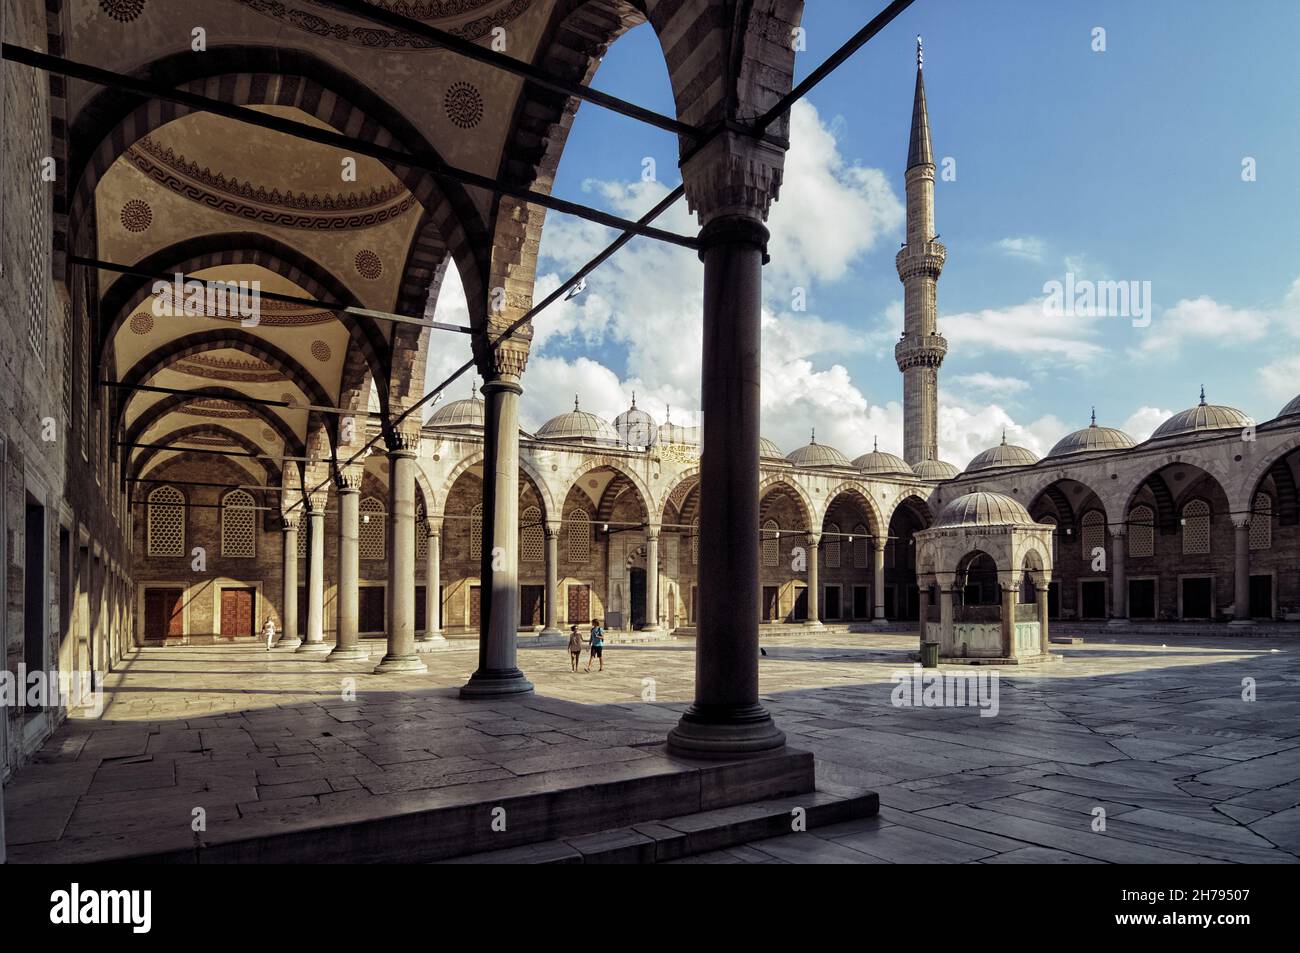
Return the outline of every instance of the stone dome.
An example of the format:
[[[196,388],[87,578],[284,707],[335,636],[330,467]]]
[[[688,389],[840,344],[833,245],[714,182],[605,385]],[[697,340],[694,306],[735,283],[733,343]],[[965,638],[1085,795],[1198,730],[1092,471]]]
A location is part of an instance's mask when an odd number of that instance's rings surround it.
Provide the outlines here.
[[[759,455],[761,460],[770,460],[785,461],[785,456],[777,444],[769,439],[764,437],[760,437]]]
[[[619,441],[623,446],[640,447],[648,447],[657,442],[659,433],[658,424],[649,413],[637,407],[635,393],[633,394],[630,408],[616,417],[613,425]]]
[[[485,425],[485,403],[477,394],[476,384],[470,398],[453,401],[439,408],[430,418],[428,425],[440,429],[477,428],[482,429]]]
[[[1126,449],[1134,447],[1136,442],[1124,431],[1114,428],[1097,426],[1094,409],[1090,426],[1067,435],[1057,442],[1049,452],[1046,457],[1055,457],[1078,453]]]
[[[1029,450],[1019,446],[1007,444],[1004,432],[1001,444],[977,454],[967,466],[966,473],[1005,467],[1033,465],[1038,462],[1038,458]]]
[[[918,477],[925,480],[936,480],[940,481],[956,478],[960,473],[957,467],[947,462],[936,459],[922,460],[911,468],[914,474]]]
[[[671,420],[671,407],[667,407],[666,412],[666,420],[658,429],[658,444],[677,444],[697,446],[701,443],[699,426],[687,426],[679,424],[674,424]]]
[[[1277,414],[1278,418],[1298,414],[1300,414],[1300,395],[1294,398]]]
[[[1252,426],[1252,421],[1246,414],[1234,408],[1221,405],[1208,405],[1205,400],[1204,389],[1202,386],[1200,402],[1197,406],[1175,414],[1159,426],[1152,435],[1151,440],[1201,432],[1243,429]]]
[[[619,436],[611,424],[598,416],[580,410],[576,396],[573,410],[559,415],[549,420],[538,429],[536,436],[540,439],[549,440],[583,442],[616,445],[620,442]]]
[[[951,527],[1006,525],[1034,525],[1034,521],[1023,505],[1016,500],[1003,494],[988,492],[974,492],[954,499],[943,507],[934,524],[934,528]]]
[[[797,466],[812,467],[842,466],[847,467],[851,466],[849,460],[838,450],[828,445],[821,445],[816,443],[814,430],[809,444],[791,452],[786,458],[789,462]]]
[[[900,457],[891,453],[879,451],[878,444],[873,442],[873,451],[862,455],[852,461],[852,466],[866,474],[914,475],[912,468]]]

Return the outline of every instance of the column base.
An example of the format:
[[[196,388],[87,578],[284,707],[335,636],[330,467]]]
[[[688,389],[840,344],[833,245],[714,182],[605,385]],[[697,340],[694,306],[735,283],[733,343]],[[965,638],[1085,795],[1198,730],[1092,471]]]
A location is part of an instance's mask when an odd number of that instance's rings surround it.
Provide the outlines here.
[[[540,638],[546,638],[565,637],[565,633],[557,628],[545,628],[537,634]]]
[[[436,632],[426,637],[422,636],[417,638],[415,646],[417,653],[423,653],[436,651],[448,648],[449,644],[448,640],[443,636],[441,632]]]
[[[480,668],[471,677],[469,682],[462,686],[459,693],[461,698],[488,698],[529,694],[535,689],[518,668],[494,670]]]
[[[734,759],[760,755],[784,747],[786,743],[786,735],[777,728],[770,715],[760,704],[744,707],[692,705],[683,715],[677,726],[667,736],[668,753],[684,757],[712,759]]]
[[[1130,619],[1115,617],[1108,620],[1107,625],[1113,627],[1127,627],[1130,623]]]
[[[308,653],[315,654],[326,653],[331,650],[331,645],[323,641],[317,642],[304,641],[297,647],[296,652],[301,654]]]
[[[302,640],[297,637],[282,637],[274,644],[273,648],[291,649],[295,649],[302,644]]]
[[[328,656],[327,661],[333,662],[350,661],[360,661],[368,659],[370,656],[368,649],[358,646],[350,648],[341,648],[336,647]]]
[[[1230,626],[1252,626],[1256,623],[1251,619],[1234,619],[1227,624]]]
[[[373,674],[413,674],[426,673],[428,669],[424,662],[416,654],[406,655],[398,655],[386,654],[374,670]]]

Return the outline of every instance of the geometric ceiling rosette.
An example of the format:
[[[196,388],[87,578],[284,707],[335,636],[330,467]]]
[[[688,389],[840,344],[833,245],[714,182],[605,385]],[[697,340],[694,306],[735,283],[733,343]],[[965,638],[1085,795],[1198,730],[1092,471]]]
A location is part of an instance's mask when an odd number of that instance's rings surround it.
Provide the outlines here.
[[[370,49],[389,50],[419,50],[436,48],[437,44],[423,37],[371,23],[356,25],[329,15],[334,13],[308,0],[238,0],[242,5],[282,24],[313,35]],[[435,26],[462,39],[473,40],[486,36],[496,29],[503,28],[528,10],[534,0],[375,0],[374,5]]]
[[[358,273],[367,280],[376,280],[382,275],[383,267],[380,257],[373,251],[369,249],[363,249],[355,255],[354,265]]]
[[[105,14],[119,22],[129,22],[134,20],[143,12],[146,0],[99,0],[99,5]]]
[[[123,227],[128,231],[134,233],[142,232],[148,229],[152,223],[153,217],[152,209],[148,203],[140,199],[131,199],[124,204],[120,213],[120,220]]]
[[[444,112],[453,123],[462,129],[471,129],[478,124],[484,113],[483,99],[477,88],[468,82],[457,81],[447,89],[443,103]]]

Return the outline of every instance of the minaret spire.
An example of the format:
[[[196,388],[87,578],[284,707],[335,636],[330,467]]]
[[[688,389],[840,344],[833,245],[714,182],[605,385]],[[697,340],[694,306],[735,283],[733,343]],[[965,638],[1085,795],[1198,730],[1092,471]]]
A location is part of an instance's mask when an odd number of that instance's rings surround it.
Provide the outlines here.
[[[937,331],[937,281],[946,258],[946,249],[937,240],[934,213],[935,166],[922,70],[924,57],[922,39],[918,36],[915,88],[905,177],[907,202],[906,243],[896,257],[896,265],[904,290],[904,333],[895,348],[896,363],[904,379],[904,457],[910,465],[937,458],[937,414],[938,370],[946,354],[947,342]]]

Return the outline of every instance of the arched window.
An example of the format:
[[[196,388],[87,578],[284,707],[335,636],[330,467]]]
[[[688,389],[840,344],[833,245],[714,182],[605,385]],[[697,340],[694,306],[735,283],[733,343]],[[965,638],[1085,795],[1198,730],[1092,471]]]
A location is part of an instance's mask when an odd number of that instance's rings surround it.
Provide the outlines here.
[[[868,569],[868,551],[869,541],[867,535],[867,527],[860,523],[854,527],[852,547],[854,568],[861,569]]]
[[[1195,499],[1186,504],[1182,511],[1182,550],[1184,554],[1208,554],[1210,550],[1210,509],[1208,503],[1200,499]]]
[[[1089,510],[1081,517],[1081,534],[1082,556],[1085,561],[1091,561],[1095,556],[1095,550],[1101,548],[1104,553],[1105,541],[1105,518],[1099,510]]]
[[[544,536],[540,508],[536,506],[531,506],[523,511],[520,521],[520,553],[522,561],[533,562],[542,561],[544,550]]]
[[[762,565],[766,567],[775,567],[779,565],[780,558],[779,551],[779,524],[774,520],[769,519],[764,523],[762,543]]]
[[[221,553],[223,557],[252,558],[256,556],[256,516],[255,501],[250,494],[242,490],[232,490],[222,499],[221,518]]]
[[[1258,493],[1254,498],[1249,533],[1249,550],[1266,550],[1271,548],[1272,500],[1270,496],[1265,493]]]
[[[148,497],[147,530],[147,551],[149,556],[181,556],[185,554],[185,517],[184,498],[180,491],[170,486],[161,486],[151,492]]]
[[[841,541],[839,535],[840,530],[838,524],[831,523],[826,526],[823,532],[823,551],[827,568],[839,568],[841,564]]]
[[[567,557],[570,562],[586,562],[590,556],[592,536],[590,517],[584,509],[574,508],[567,513],[566,521],[568,525],[566,539]]]
[[[363,499],[360,504],[359,547],[359,558],[365,560],[385,560],[385,541],[386,533],[384,504],[378,499],[372,496]]]
[[[1052,534],[1050,543],[1051,547],[1051,556],[1054,564],[1057,560],[1057,538],[1059,531],[1059,523],[1057,517],[1050,515],[1038,518],[1037,522],[1051,526],[1052,530]]]
[[[691,540],[691,546],[692,562],[698,566],[699,560],[699,517],[695,517],[692,523]]]
[[[428,535],[426,509],[422,501],[417,504],[415,532],[416,536],[416,559],[422,564],[427,557],[428,551]]]
[[[482,551],[483,511],[483,505],[480,503],[475,505],[471,511],[471,517],[469,523],[470,538],[469,543],[470,559],[477,561],[481,559]]]
[[[1128,522],[1128,555],[1135,557],[1151,557],[1154,553],[1154,512],[1152,508],[1144,504],[1139,504],[1130,510]]]

